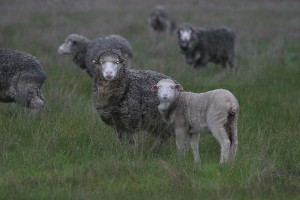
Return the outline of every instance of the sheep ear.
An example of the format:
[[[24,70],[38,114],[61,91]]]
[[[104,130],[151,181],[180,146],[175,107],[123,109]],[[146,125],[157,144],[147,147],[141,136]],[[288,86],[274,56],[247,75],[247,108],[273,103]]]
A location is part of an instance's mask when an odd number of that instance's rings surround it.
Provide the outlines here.
[[[157,85],[153,85],[151,88],[152,93],[153,92],[156,92],[158,88]]]
[[[183,87],[179,84],[175,84],[175,89],[178,91],[183,91]]]
[[[127,59],[123,57],[124,58],[120,58],[119,60],[121,64],[125,64],[127,60]]]

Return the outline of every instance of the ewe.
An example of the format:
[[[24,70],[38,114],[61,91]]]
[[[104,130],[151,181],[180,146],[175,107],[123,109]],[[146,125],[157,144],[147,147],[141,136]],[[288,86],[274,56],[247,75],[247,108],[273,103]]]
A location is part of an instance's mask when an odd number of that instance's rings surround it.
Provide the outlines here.
[[[129,69],[125,67],[126,60],[123,55],[119,50],[109,49],[100,52],[94,60],[95,66],[93,84],[93,96],[95,106],[102,120],[108,125],[115,129],[116,134],[121,144],[124,142],[124,135],[128,137],[130,143],[135,143],[135,133],[138,131],[146,131],[165,139],[171,135],[170,131],[167,129],[166,124],[162,119],[157,109],[159,102],[158,96],[151,92],[151,86],[161,80],[169,77],[160,73],[148,70],[139,70]]]
[[[200,67],[204,67],[210,62],[217,64],[221,64],[222,68],[226,68],[228,64],[232,68],[236,67],[236,37],[234,33],[230,30],[223,27],[211,29],[205,29],[195,28],[191,25],[187,23],[183,23],[179,25],[177,32],[178,43],[182,53],[184,53],[187,64],[195,66],[194,68]]]
[[[41,91],[41,87],[44,82],[46,78],[46,74],[42,68],[41,64],[36,58],[31,55],[17,50],[7,49],[0,49],[0,102],[15,102],[27,107],[31,109],[31,113],[34,114],[41,110],[44,106],[46,101]]]
[[[73,62],[77,65],[82,69],[86,70],[90,77],[94,77],[93,76],[94,67],[92,62],[95,57],[99,51],[112,48],[119,49],[123,51],[129,63],[133,56],[132,52],[132,48],[130,44],[126,39],[121,36],[117,35],[110,35],[106,37],[102,38],[101,37],[93,40],[89,40],[89,39],[83,36],[73,33],[66,38],[64,43],[59,46],[58,51],[59,54],[71,54],[73,58]],[[130,63],[127,64],[130,65]]]
[[[176,29],[176,22],[172,19],[171,19],[170,15],[165,7],[161,5],[156,5],[152,10],[149,15],[148,18],[148,23],[152,32],[165,33],[172,34]]]

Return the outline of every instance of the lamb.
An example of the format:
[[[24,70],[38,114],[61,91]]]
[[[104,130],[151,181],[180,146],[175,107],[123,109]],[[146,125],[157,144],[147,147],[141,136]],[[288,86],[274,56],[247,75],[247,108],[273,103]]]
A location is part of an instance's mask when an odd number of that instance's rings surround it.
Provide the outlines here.
[[[99,53],[94,60],[95,66],[93,82],[93,94],[94,104],[103,122],[114,128],[118,139],[121,144],[124,144],[124,136],[126,136],[131,144],[135,144],[135,133],[139,131],[146,131],[153,134],[154,136],[158,136],[162,141],[167,141],[171,134],[156,108],[159,104],[159,100],[156,95],[150,91],[151,86],[161,80],[169,77],[154,71],[146,70],[139,70],[129,69],[125,67],[126,59],[120,51],[115,49],[108,49],[100,52]]]
[[[151,91],[156,92],[160,102],[158,109],[164,120],[175,133],[177,150],[181,153],[183,152],[186,137],[188,136],[193,150],[194,158],[195,162],[199,162],[200,158],[198,149],[200,133],[204,130],[209,130],[218,141],[221,147],[220,163],[225,163],[233,160],[236,154],[238,144],[237,131],[237,124],[239,109],[239,105],[237,100],[232,93],[227,90],[222,89],[218,89],[202,93],[184,92],[182,86],[169,79],[162,79],[157,84],[152,86]]]
[[[86,71],[90,77],[93,77],[93,73],[94,69],[92,61],[96,56],[99,51],[110,48],[114,48],[119,49],[123,51],[128,61],[128,66],[130,66],[130,62],[133,57],[132,48],[130,44],[126,39],[119,35],[110,35],[103,38],[99,38],[92,40],[90,40],[84,36],[73,33],[68,36],[65,41],[58,49],[58,54],[71,54],[73,57],[73,62],[77,65],[82,69]]]
[[[153,32],[164,33],[173,34],[176,29],[176,21],[171,18],[169,13],[167,9],[164,6],[160,5],[156,5],[152,10],[149,15],[148,18],[148,23],[150,27],[150,28]]]
[[[0,49],[0,102],[8,103],[15,102],[27,107],[31,109],[31,114],[33,115],[37,113],[44,107],[45,103],[45,98],[42,93],[41,87],[44,82],[46,78],[46,73],[44,72],[40,63],[36,58],[31,55],[17,50],[9,49]]]
[[[183,23],[178,26],[177,35],[178,41],[181,51],[185,56],[187,64],[192,65],[196,68],[200,67],[204,67],[210,62],[217,64],[221,64],[222,68],[226,68],[228,63],[231,68],[234,68],[236,65],[236,38],[235,33],[227,28],[223,27],[211,29],[194,28],[191,24]]]

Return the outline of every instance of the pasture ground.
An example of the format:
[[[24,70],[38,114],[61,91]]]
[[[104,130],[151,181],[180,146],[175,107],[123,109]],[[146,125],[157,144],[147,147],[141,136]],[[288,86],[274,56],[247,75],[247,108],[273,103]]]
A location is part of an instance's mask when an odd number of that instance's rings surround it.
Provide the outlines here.
[[[27,109],[15,104],[0,104],[0,199],[249,199],[300,199],[300,88],[300,4],[298,0],[272,0],[194,1],[166,0],[165,5],[178,22],[187,21],[202,27],[228,26],[238,34],[238,62],[239,70],[236,74],[213,64],[202,70],[195,70],[186,64],[178,48],[176,38],[163,35],[151,35],[146,24],[149,11],[159,1],[118,0],[114,1],[78,0],[29,0],[25,1],[11,0],[2,0],[0,8],[0,47],[17,49],[30,53],[38,58],[43,65],[48,77],[42,89],[47,101],[47,107],[41,115],[31,119]],[[91,93],[91,79],[72,62],[70,56],[58,56],[57,49],[68,34],[74,32],[93,38],[115,33],[122,35],[130,41],[134,50],[134,67],[142,69],[151,69],[167,74],[180,82],[187,91],[201,92],[217,88],[224,88],[233,92],[239,101],[240,111],[238,128],[239,138],[239,147],[235,163],[228,165],[218,165],[220,147],[212,135],[201,135],[200,147],[201,165],[194,164],[191,150],[187,151],[184,158],[177,157],[174,139],[164,146],[159,146],[154,138],[143,132],[138,134],[138,145],[134,148],[130,146],[120,147],[112,129],[103,124],[94,109]]]

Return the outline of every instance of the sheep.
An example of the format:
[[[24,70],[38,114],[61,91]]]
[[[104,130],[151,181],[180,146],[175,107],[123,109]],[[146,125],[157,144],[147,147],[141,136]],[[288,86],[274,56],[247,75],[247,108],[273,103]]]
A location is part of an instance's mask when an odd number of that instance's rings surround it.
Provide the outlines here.
[[[150,91],[151,86],[160,80],[169,77],[157,72],[149,70],[141,70],[129,69],[125,67],[126,59],[120,51],[115,49],[108,49],[99,52],[94,61],[95,66],[93,82],[93,98],[95,107],[100,117],[104,123],[115,129],[115,132],[119,140],[120,144],[124,145],[124,136],[126,136],[131,144],[135,144],[136,138],[135,133],[139,131],[145,131],[153,134],[161,139],[160,141],[168,141],[171,134],[156,108],[159,103],[157,96]]]
[[[73,58],[73,62],[77,65],[82,69],[86,70],[86,71],[90,77],[93,77],[93,72],[94,70],[92,60],[94,59],[98,52],[104,49],[111,48],[121,49],[126,56],[128,61],[127,65],[130,66],[130,62],[133,57],[132,48],[130,44],[126,39],[119,35],[110,35],[103,38],[98,38],[93,40],[89,40],[89,39],[83,36],[78,34],[72,33],[66,38],[64,43],[59,46],[58,51],[59,54],[72,54]]]
[[[167,9],[164,6],[160,5],[156,5],[152,10],[149,15],[148,18],[148,23],[152,32],[164,33],[173,34],[176,29],[176,21],[171,18],[169,13]]]
[[[221,149],[220,163],[225,163],[233,160],[236,154],[238,144],[237,131],[237,124],[239,109],[238,101],[230,91],[222,89],[218,89],[202,93],[184,92],[182,86],[169,79],[163,79],[151,87],[152,91],[157,93],[160,103],[158,106],[159,111],[164,120],[175,133],[176,139],[176,145],[179,153],[183,152],[186,137],[188,136],[193,150],[194,160],[196,163],[200,161],[199,150],[198,151],[200,132],[207,130],[211,132],[213,136],[217,139],[220,145]]]
[[[178,26],[177,33],[178,43],[182,53],[184,53],[187,64],[192,65],[196,68],[200,67],[204,67],[210,62],[217,64],[221,64],[222,68],[226,68],[228,63],[231,68],[234,68],[236,65],[236,38],[235,33],[227,28],[223,27],[215,28],[211,29],[195,28],[190,24],[186,23],[183,23]]]
[[[17,50],[9,49],[2,49],[1,47],[0,52],[0,102],[8,103],[15,102],[31,109],[31,114],[34,115],[44,107],[45,103],[45,98],[42,93],[41,88],[42,85],[46,79],[46,73],[44,72],[40,63],[36,58],[29,54]]]

